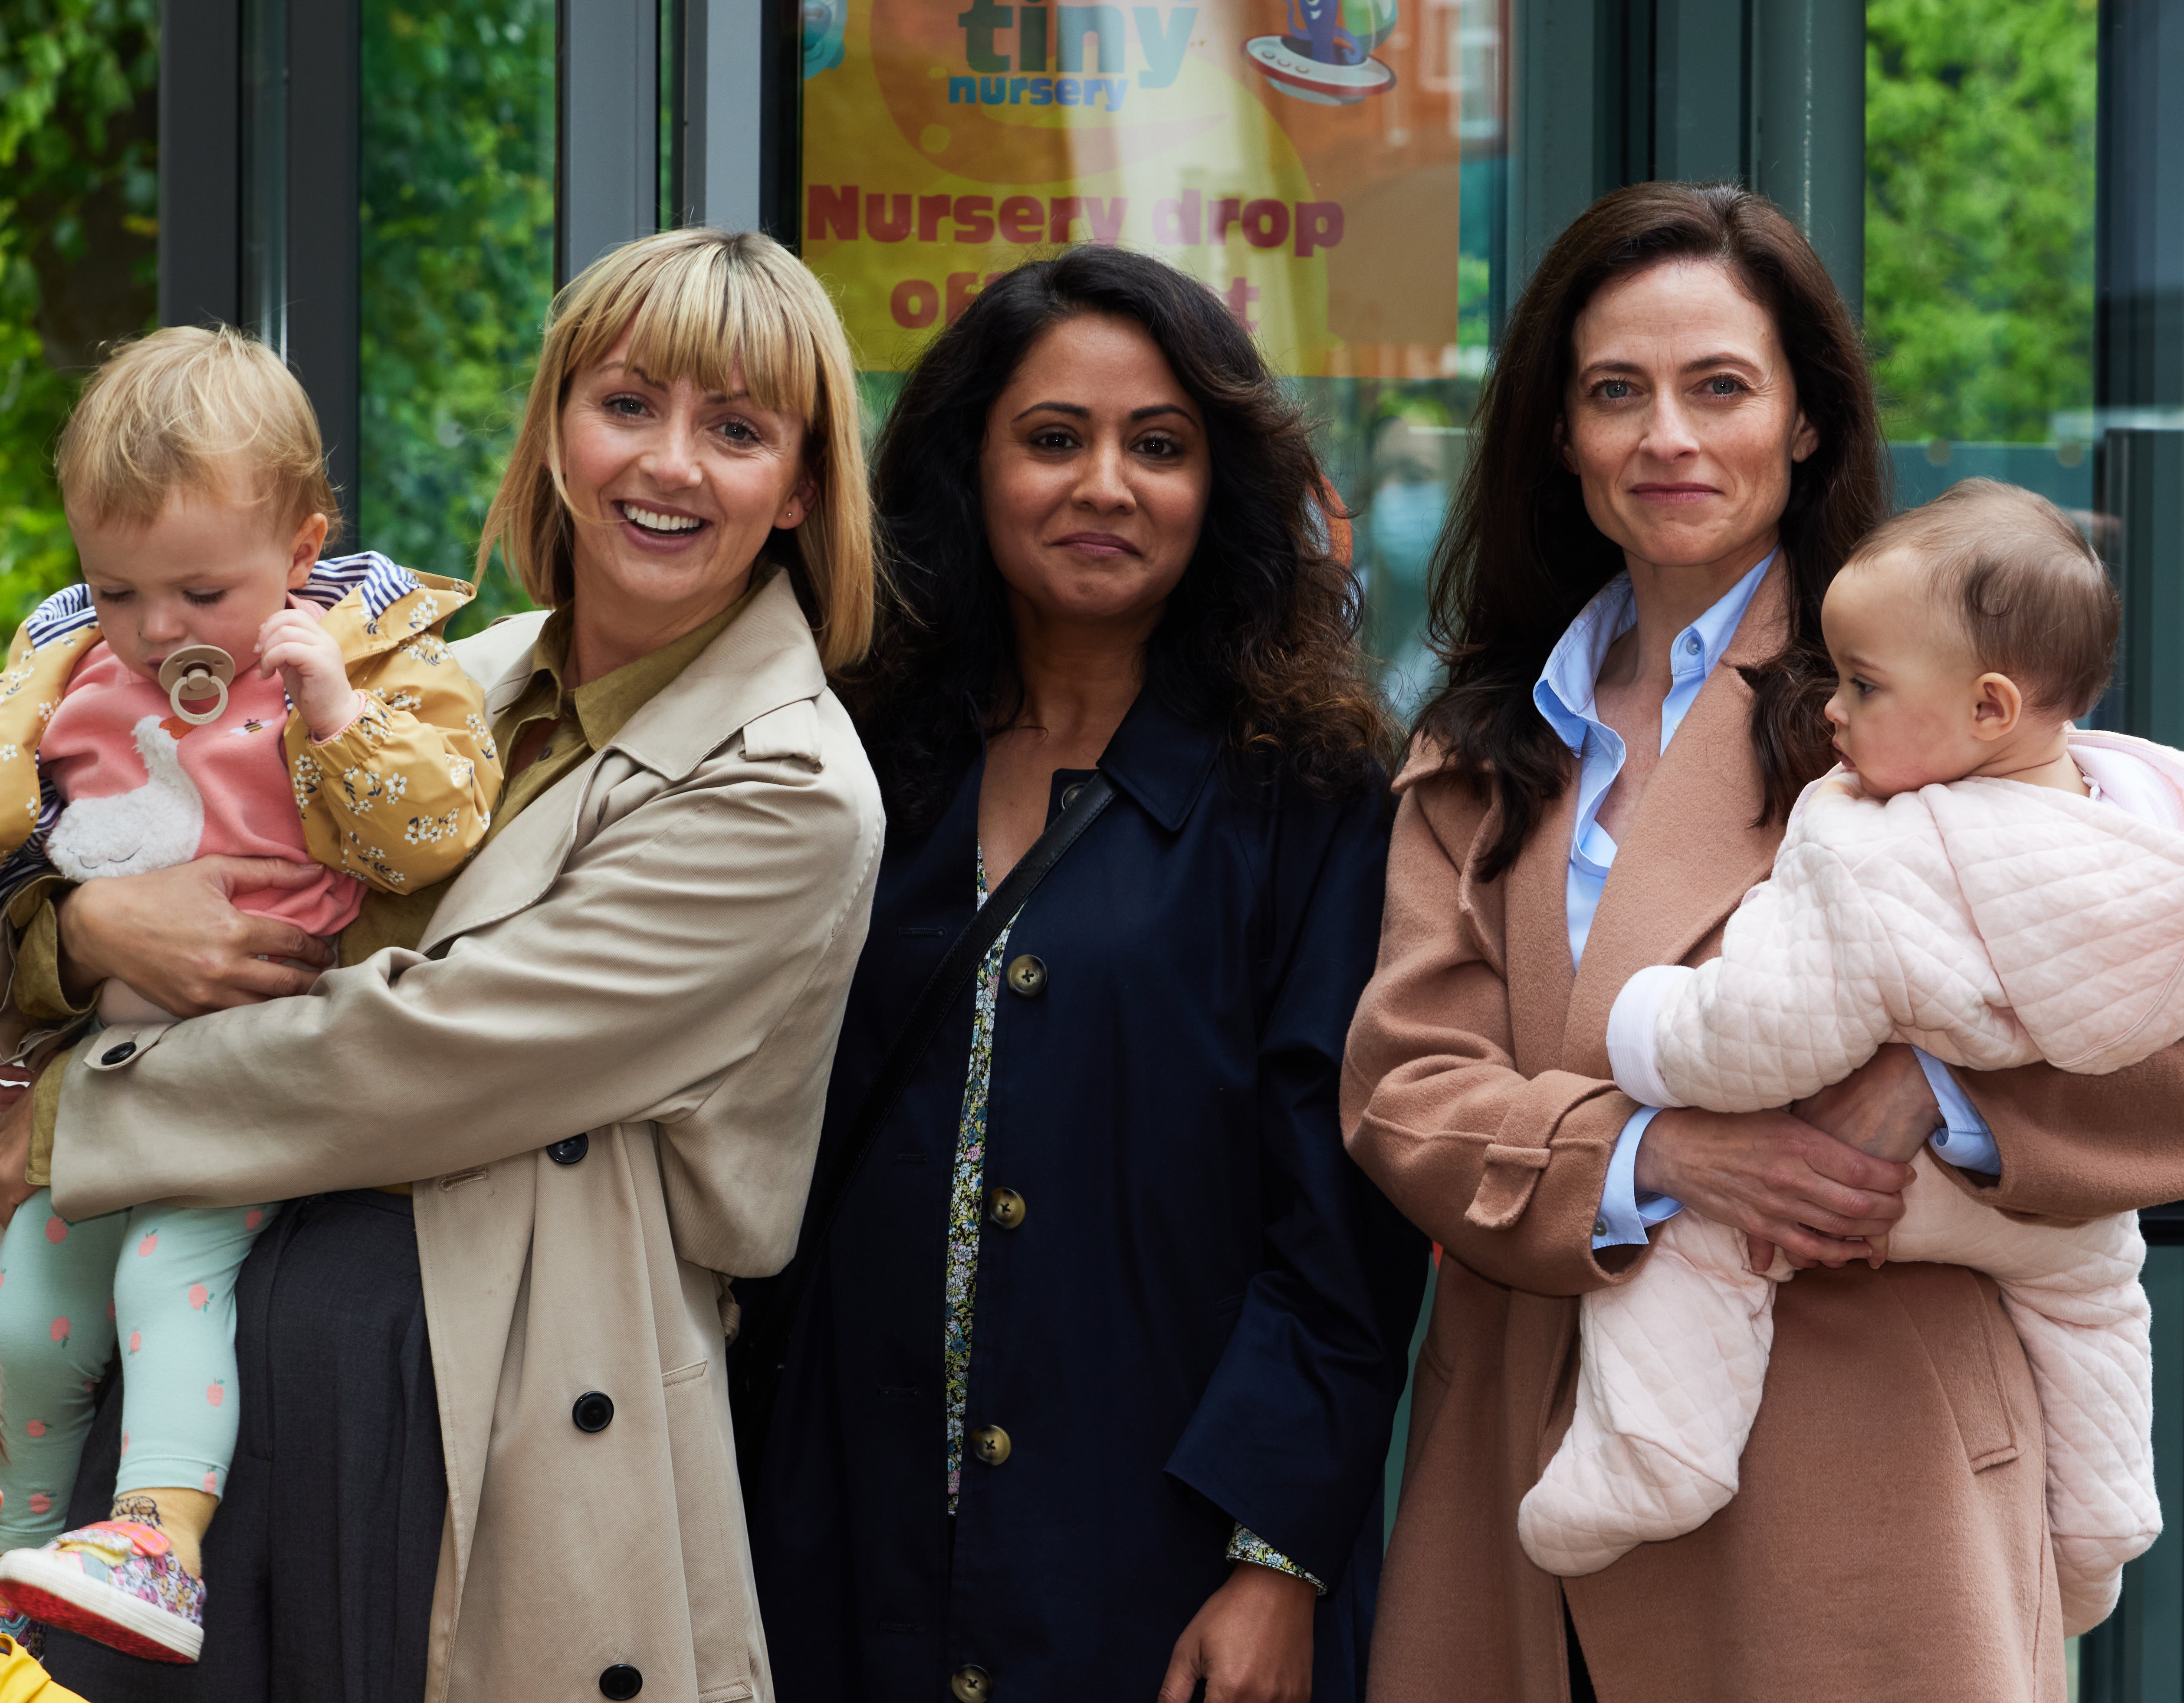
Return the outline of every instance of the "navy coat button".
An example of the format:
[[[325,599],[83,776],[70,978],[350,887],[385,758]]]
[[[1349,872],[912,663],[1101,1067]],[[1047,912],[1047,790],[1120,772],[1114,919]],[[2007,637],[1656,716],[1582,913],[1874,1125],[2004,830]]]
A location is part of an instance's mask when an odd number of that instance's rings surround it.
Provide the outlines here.
[[[994,1188],[988,1192],[988,1215],[992,1224],[1006,1230],[1012,1230],[1021,1226],[1027,1215],[1028,1205],[1019,1192],[1007,1188]]]
[[[587,1432],[600,1432],[608,1427],[614,1416],[614,1405],[610,1397],[602,1392],[590,1391],[579,1396],[573,1405],[572,1418],[577,1428]]]
[[[1060,795],[1060,801],[1064,811],[1072,807],[1084,790],[1085,783],[1078,782],[1071,784],[1064,789]]]
[[[1010,1459],[1012,1447],[1008,1433],[999,1426],[988,1426],[973,1432],[969,1438],[973,1455],[983,1464],[997,1466]]]
[[[125,1041],[105,1051],[101,1057],[102,1064],[110,1066],[120,1064],[132,1056],[137,1049],[135,1041]]]
[[[600,1674],[598,1681],[599,1689],[604,1697],[620,1703],[637,1696],[643,1689],[643,1677],[638,1668],[626,1663],[616,1663],[607,1667]]]
[[[953,1696],[962,1703],[989,1703],[994,1695],[994,1688],[991,1677],[986,1670],[975,1665],[966,1665],[957,1670],[951,1678],[950,1688]]]
[[[586,1157],[588,1150],[588,1135],[581,1133],[576,1136],[549,1145],[545,1151],[554,1163],[566,1166],[577,1164]]]
[[[1006,978],[1011,992],[1027,999],[1038,997],[1045,991],[1048,977],[1047,968],[1037,956],[1024,953],[1011,960],[1006,969]]]

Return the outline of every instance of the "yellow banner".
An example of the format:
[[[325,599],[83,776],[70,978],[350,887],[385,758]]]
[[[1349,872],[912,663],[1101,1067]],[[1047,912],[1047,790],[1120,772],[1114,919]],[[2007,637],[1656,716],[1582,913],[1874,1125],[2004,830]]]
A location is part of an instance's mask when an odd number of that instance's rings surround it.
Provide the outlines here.
[[[995,274],[1071,241],[1118,243],[1159,254],[1217,291],[1285,373],[1424,376],[1452,357],[1457,340],[1458,0],[1215,0],[1204,4],[1113,5],[962,0],[808,0],[805,49],[803,254],[836,288],[864,366],[897,371]]]

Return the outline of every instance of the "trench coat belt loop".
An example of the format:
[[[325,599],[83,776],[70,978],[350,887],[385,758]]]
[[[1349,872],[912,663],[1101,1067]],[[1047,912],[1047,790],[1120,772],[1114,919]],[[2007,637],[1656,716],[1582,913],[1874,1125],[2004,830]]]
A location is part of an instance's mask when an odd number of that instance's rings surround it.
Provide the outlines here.
[[[1516,1147],[1496,1142],[1487,1145],[1480,1181],[1464,1214],[1468,1221],[1484,1229],[1502,1230],[1514,1224],[1528,1206],[1540,1174],[1551,1161],[1548,1149],[1543,1147]]]

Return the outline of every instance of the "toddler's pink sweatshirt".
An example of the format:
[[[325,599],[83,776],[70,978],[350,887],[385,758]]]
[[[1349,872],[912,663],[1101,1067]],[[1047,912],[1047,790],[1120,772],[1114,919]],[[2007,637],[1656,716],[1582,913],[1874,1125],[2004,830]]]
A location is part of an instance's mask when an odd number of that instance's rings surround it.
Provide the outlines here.
[[[287,921],[320,938],[337,933],[357,916],[366,888],[359,879],[315,864],[309,857],[282,743],[289,712],[281,678],[259,678],[254,659],[239,658],[226,708],[216,722],[195,727],[174,716],[166,691],[125,667],[103,640],[84,653],[41,742],[40,754],[65,804],[142,793],[141,806],[148,812],[187,812],[187,788],[193,788],[202,806],[203,830],[192,857],[217,855],[273,857],[314,867],[318,878],[301,888],[238,893],[233,902],[245,913]],[[153,776],[140,743],[140,729],[152,724],[141,736],[164,751],[158,733],[172,737],[181,773]]]

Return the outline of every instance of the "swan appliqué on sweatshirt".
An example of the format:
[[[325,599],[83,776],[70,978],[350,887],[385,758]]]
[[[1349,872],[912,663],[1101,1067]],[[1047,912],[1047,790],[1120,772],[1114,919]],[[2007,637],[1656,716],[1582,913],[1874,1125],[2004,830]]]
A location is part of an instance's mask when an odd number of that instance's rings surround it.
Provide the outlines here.
[[[134,725],[131,739],[148,773],[145,784],[128,792],[78,800],[65,807],[47,841],[47,854],[60,874],[75,881],[153,872],[187,863],[196,856],[203,835],[204,809],[202,795],[181,763],[178,734],[160,717],[147,714]],[[186,733],[189,725],[176,719],[175,724]]]

